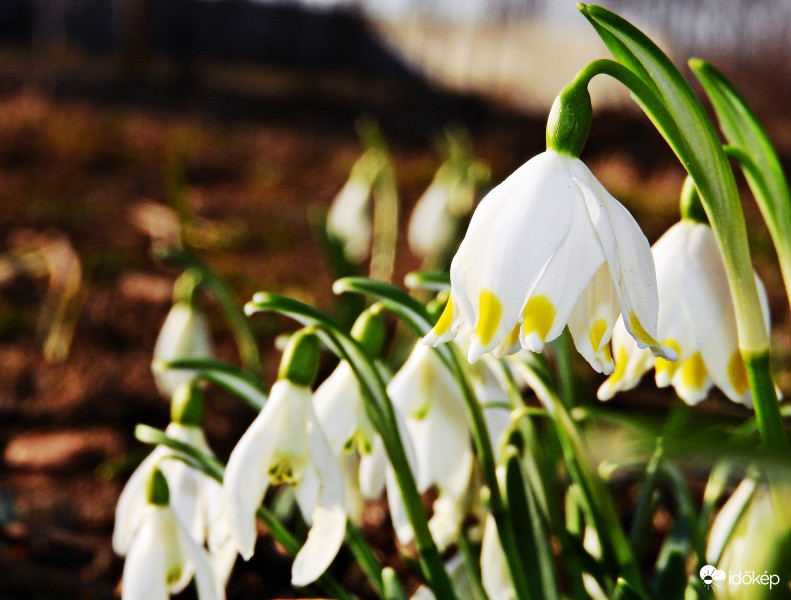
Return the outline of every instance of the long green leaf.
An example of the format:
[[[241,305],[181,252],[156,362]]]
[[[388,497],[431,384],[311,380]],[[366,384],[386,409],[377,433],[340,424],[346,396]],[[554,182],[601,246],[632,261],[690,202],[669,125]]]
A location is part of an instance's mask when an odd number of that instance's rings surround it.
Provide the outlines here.
[[[735,311],[740,349],[745,365],[763,440],[767,446],[778,452],[789,453],[789,445],[783,429],[769,366],[769,342],[752,267],[744,217],[733,174],[717,134],[703,107],[687,82],[669,58],[641,31],[619,16],[601,7],[580,5],[580,9],[600,34],[606,32],[602,39],[612,52],[648,86],[657,89],[665,108],[678,129],[680,141],[671,145],[694,182],[718,243],[726,270]]]
[[[730,145],[746,154],[748,161],[741,161],[744,173],[768,228],[778,255],[788,297],[791,302],[791,193],[780,161],[765,130],[742,96],[725,76],[711,64],[699,59],[691,59],[689,65],[702,84],[714,108],[721,129]]]
[[[198,358],[189,357],[154,363],[154,368],[173,369],[184,369],[196,371],[198,377],[214,383],[240,398],[256,410],[260,410],[264,405],[268,397],[268,392],[258,376],[228,363],[214,358]]]

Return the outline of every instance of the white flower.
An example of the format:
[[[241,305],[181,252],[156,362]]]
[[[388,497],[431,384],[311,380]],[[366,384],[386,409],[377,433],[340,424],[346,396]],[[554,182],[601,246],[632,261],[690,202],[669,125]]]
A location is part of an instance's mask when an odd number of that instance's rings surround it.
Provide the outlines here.
[[[361,480],[359,469],[360,460],[372,455],[378,435],[366,414],[359,382],[348,362],[344,360],[340,362],[336,369],[317,389],[313,395],[313,404],[318,422],[335,456],[341,465],[346,485],[345,501],[348,515],[358,523],[361,516],[362,502],[361,494],[370,499],[378,496],[384,483],[384,474],[377,480],[380,485],[366,483],[369,479]]]
[[[441,547],[450,544],[457,535],[463,516],[461,508],[465,498],[471,471],[473,456],[465,409],[458,384],[432,348],[418,343],[404,364],[388,385],[387,391],[396,409],[404,418],[408,434],[415,451],[416,465],[416,482],[419,491],[424,492],[435,484],[439,489],[442,502],[435,503],[436,514],[431,523],[433,533],[442,534],[443,540],[437,540]]]
[[[619,311],[625,315],[628,328],[641,347],[650,346],[653,351],[674,360],[674,352],[654,340],[658,307],[654,266],[648,242],[627,210],[605,190],[585,165],[579,159],[548,150],[527,162],[487,195],[476,209],[465,237],[451,265],[451,297],[435,328],[424,339],[434,345],[453,339],[464,322],[474,329],[467,359],[474,362],[487,351],[501,356],[522,347],[540,353],[545,343],[557,338],[567,323],[579,351],[597,371],[608,373],[614,368],[607,344]]]
[[[510,575],[505,555],[501,546],[496,524],[493,517],[489,515],[485,521],[483,540],[481,550],[481,577],[484,588],[490,598],[500,600],[516,600],[516,595]]]
[[[232,452],[226,469],[223,490],[224,504],[234,542],[245,560],[252,556],[256,539],[256,513],[270,484],[287,484],[293,486],[303,517],[311,527],[306,542],[295,558],[292,568],[292,585],[304,586],[316,580],[327,568],[339,550],[345,534],[344,485],[339,465],[317,422],[308,387],[295,384],[284,378],[274,384],[267,402],[261,412],[242,437]]]
[[[170,489],[170,506],[187,529],[195,542],[201,546],[207,544],[216,567],[215,571],[218,581],[225,582],[235,561],[236,553],[229,550],[227,543],[230,535],[222,508],[220,484],[212,478],[173,457],[172,451],[165,446],[157,446],[151,454],[142,462],[129,479],[118,501],[113,536],[113,547],[118,554],[123,555],[127,553],[133,539],[144,520],[147,511],[146,486],[153,470],[158,468],[164,475]],[[200,427],[171,423],[166,430],[167,435],[197,448],[208,454],[212,454]]]
[[[373,231],[371,212],[371,183],[354,178],[350,178],[335,198],[329,210],[327,217],[327,231],[341,242],[344,254],[348,259],[355,263],[360,263],[368,256],[371,247]]]
[[[712,587],[718,600],[755,600],[774,597],[778,592],[777,588],[768,590],[769,576],[773,586],[784,585],[786,581],[782,573],[787,572],[788,560],[787,548],[791,533],[787,507],[775,504],[778,500],[782,503],[788,498],[789,490],[787,483],[779,478],[772,482],[773,489],[766,482],[758,483],[751,479],[744,479],[723,506],[712,523],[709,534],[706,552],[706,561],[724,574],[739,573],[752,571],[757,576],[767,575],[763,585],[743,585],[726,582],[724,576],[717,577],[716,571],[710,573],[713,577]]]
[[[615,393],[635,387],[643,374],[654,365],[657,386],[673,385],[678,395],[691,405],[705,398],[712,385],[717,385],[731,400],[751,406],[752,400],[742,359],[738,347],[735,315],[724,265],[711,227],[687,219],[672,226],[653,246],[660,302],[657,331],[659,339],[678,353],[679,359],[675,364],[662,359],[656,359],[647,352],[639,349],[625,332],[620,322],[616,325],[612,338],[616,369],[599,390],[598,395],[601,400],[610,399]],[[764,287],[756,277],[768,330],[768,309]]]
[[[208,556],[204,548],[197,543],[179,521],[175,513],[168,505],[150,504],[144,502],[141,514],[141,524],[130,541],[123,573],[122,600],[166,600],[170,594],[182,591],[194,575],[199,600],[211,600],[225,598],[224,594],[215,576]]]
[[[411,215],[408,228],[408,243],[413,253],[425,259],[439,258],[451,248],[457,233],[459,219],[468,213],[472,208],[475,190],[475,182],[471,179],[465,179],[455,166],[447,163],[440,167],[431,183],[416,204]]]
[[[172,397],[179,385],[192,379],[195,375],[195,371],[176,369],[161,369],[156,366],[156,362],[173,360],[178,358],[193,357],[206,358],[212,356],[212,348],[208,324],[205,316],[202,311],[186,302],[176,302],[168,314],[157,339],[153,354],[155,366],[153,370],[155,381],[160,394],[168,400]]]

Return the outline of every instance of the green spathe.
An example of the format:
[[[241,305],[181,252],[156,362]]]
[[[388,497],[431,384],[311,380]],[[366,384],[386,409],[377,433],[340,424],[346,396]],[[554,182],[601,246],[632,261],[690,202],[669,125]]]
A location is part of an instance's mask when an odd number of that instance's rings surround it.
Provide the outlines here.
[[[546,141],[547,148],[557,152],[575,157],[579,157],[589,134],[592,117],[592,105],[586,82],[580,85],[574,82],[562,90],[553,103],[547,122]]]
[[[358,317],[353,326],[351,332],[352,337],[360,343],[369,358],[374,359],[378,357],[384,345],[386,333],[384,320],[381,314],[382,305],[375,305],[366,310]]]
[[[278,373],[278,379],[287,379],[298,386],[310,387],[313,383],[317,374],[319,358],[319,340],[312,330],[302,329],[292,335],[282,357]]]

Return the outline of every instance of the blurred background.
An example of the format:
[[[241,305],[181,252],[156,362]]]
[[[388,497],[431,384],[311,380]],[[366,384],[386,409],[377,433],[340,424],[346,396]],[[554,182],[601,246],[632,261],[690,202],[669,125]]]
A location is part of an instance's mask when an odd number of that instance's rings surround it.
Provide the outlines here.
[[[404,222],[442,161],[434,142],[448,124],[462,124],[470,133],[473,154],[491,167],[493,185],[543,148],[546,114],[557,92],[591,59],[609,56],[571,0],[323,0],[283,2],[219,0],[0,0],[0,525],[0,599],[114,598],[122,564],[109,547],[114,507],[123,482],[147,450],[133,439],[134,424],[167,425],[169,405],[157,395],[150,369],[154,341],[170,306],[176,271],[157,263],[150,254],[151,238],[168,206],[190,215],[202,259],[229,281],[241,305],[257,290],[278,291],[331,310],[333,273],[311,228],[311,216],[326,210],[362,150],[354,125],[360,115],[375,119],[390,146]],[[791,4],[785,0],[614,0],[601,2],[647,31],[683,67],[689,56],[708,58],[738,85],[769,132],[786,168],[791,162]],[[595,80],[593,86],[595,119],[583,158],[610,191],[630,209],[652,242],[678,218],[677,198],[685,173],[648,121],[613,82]],[[789,314],[774,256],[757,211],[741,179],[756,265],[771,295],[776,367],[789,365]],[[251,566],[236,569],[228,598],[288,597],[278,548],[270,543]],[[223,460],[254,415],[232,398],[210,390],[206,429],[211,444]],[[255,323],[270,376],[279,358],[272,340],[287,324],[262,318]],[[215,307],[209,306],[217,355],[238,364],[234,344]],[[400,239],[395,282],[420,264]],[[639,401],[660,408],[666,397],[647,387]],[[368,532],[376,532],[386,516],[372,515]],[[788,395],[791,381],[778,370],[778,384]],[[599,382],[585,369],[580,372],[591,388]],[[392,548],[385,538],[379,544],[385,557]]]

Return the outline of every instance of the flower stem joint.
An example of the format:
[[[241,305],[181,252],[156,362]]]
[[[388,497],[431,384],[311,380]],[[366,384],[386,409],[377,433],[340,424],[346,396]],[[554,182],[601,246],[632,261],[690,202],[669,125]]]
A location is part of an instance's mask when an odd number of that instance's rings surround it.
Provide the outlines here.
[[[592,118],[592,104],[586,83],[579,83],[575,81],[564,88],[556,98],[553,104],[548,118],[546,136],[547,149],[578,158],[589,135]]]

